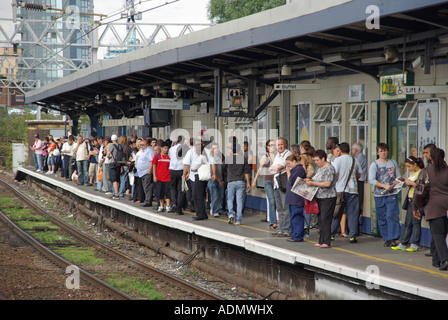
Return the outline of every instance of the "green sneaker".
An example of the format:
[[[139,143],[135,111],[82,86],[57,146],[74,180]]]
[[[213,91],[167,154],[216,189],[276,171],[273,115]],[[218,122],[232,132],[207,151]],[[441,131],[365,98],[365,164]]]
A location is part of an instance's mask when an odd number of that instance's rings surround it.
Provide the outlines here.
[[[350,243],[357,243],[357,239],[355,237],[351,237],[349,240]]]
[[[404,250],[406,251],[409,252],[414,252],[418,251],[418,247],[414,245],[412,245],[408,248]]]

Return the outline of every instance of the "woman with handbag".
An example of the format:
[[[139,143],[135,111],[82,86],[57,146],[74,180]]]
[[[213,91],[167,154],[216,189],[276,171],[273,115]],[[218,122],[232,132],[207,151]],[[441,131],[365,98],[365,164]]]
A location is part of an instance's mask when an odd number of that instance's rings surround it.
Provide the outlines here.
[[[213,182],[216,178],[216,164],[208,149],[206,149],[199,139],[193,149],[187,152],[186,159],[191,158],[190,174],[187,176],[194,175],[193,192],[193,198],[196,214],[193,218],[193,220],[207,220],[208,218],[206,211],[206,204],[205,204],[207,184],[210,178]]]
[[[334,167],[327,160],[327,155],[324,150],[316,150],[313,155],[313,159],[318,168],[316,173],[312,179],[306,179],[307,185],[319,187],[316,196],[319,208],[319,212],[318,225],[320,230],[319,241],[315,246],[322,248],[329,248],[331,243],[331,226],[334,210],[336,203],[336,198],[337,194],[335,186],[336,184],[336,172]]]
[[[299,176],[302,180],[306,178],[306,173],[299,161],[302,156],[297,156],[291,155],[286,158],[286,170],[288,179],[287,184],[285,200],[285,204],[289,206],[289,210],[291,231],[291,237],[286,240],[292,242],[302,242],[304,235],[304,198],[295,193],[290,190]]]
[[[272,140],[268,140],[266,143],[266,154],[261,157],[259,167],[255,177],[252,182],[252,189],[256,189],[256,183],[259,176],[263,174],[264,180],[264,189],[266,194],[267,208],[267,219],[269,222],[269,226],[271,229],[275,229],[278,227],[277,222],[277,216],[274,195],[274,188],[273,175],[269,173],[269,167],[274,161],[276,153],[275,152],[275,142]]]
[[[429,224],[433,240],[431,243],[432,259],[433,266],[443,270],[448,270],[448,249],[446,239],[448,232],[448,219],[447,215],[448,205],[448,167],[444,159],[446,154],[442,149],[434,148],[430,154],[432,162],[424,171],[427,173],[429,182],[429,197],[425,207],[424,215]],[[414,215],[417,219],[421,219],[422,214],[414,201],[413,207]],[[416,196],[414,192],[414,200]]]
[[[424,166],[423,160],[410,155],[405,161],[405,165],[407,169],[411,174],[408,179],[404,180],[405,185],[410,186],[405,200],[404,201],[402,209],[406,210],[405,225],[404,235],[400,244],[396,246],[391,247],[391,249],[396,250],[404,250],[409,252],[413,252],[417,251],[419,246],[421,234],[421,220],[414,217],[412,208],[413,206],[412,202],[417,178]],[[413,238],[412,243],[408,248],[407,246],[411,238],[412,231],[414,231],[414,235]],[[420,211],[423,212],[423,208],[419,208]]]

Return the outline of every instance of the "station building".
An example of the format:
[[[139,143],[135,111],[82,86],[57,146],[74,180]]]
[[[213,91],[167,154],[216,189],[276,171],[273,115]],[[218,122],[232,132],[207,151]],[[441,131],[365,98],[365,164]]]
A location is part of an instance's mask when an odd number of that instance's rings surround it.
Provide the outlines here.
[[[280,7],[172,39],[103,61],[26,94],[26,101],[65,113],[74,121],[73,134],[77,133],[76,122],[81,114],[88,114],[94,135],[129,134],[175,140],[180,132],[195,138],[200,131],[207,141],[217,141],[223,151],[228,137],[234,134],[241,141],[247,141],[258,162],[264,151],[266,139],[285,137],[291,145],[308,139],[316,149],[325,149],[326,138],[334,136],[348,143],[361,142],[369,164],[376,159],[376,145],[382,141],[390,145],[390,157],[397,160],[401,174],[406,177],[404,162],[409,155],[422,156],[422,147],[431,142],[446,150],[448,146],[446,137],[448,84],[448,1],[432,0],[399,0],[393,1],[339,0],[311,1],[292,2]],[[361,229],[364,233],[378,234],[372,186],[365,182],[364,219]],[[260,210],[267,210],[262,177],[256,190],[251,190],[245,206]],[[429,246],[430,236],[428,224],[423,220],[422,244]],[[400,216],[404,223],[405,211]]]

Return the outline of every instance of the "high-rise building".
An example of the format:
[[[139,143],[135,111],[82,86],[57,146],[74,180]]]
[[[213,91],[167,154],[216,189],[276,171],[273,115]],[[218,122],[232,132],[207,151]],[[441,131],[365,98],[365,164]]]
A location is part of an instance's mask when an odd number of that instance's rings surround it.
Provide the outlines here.
[[[88,15],[83,13],[93,13],[93,0],[24,0],[17,10],[17,18],[23,22],[17,25],[21,37],[19,47],[23,52],[23,58],[20,67],[25,78],[39,81],[40,85],[44,85],[78,70],[85,68],[93,63],[92,46],[94,19],[93,15]],[[71,10],[66,13],[59,10],[51,10],[50,8]]]

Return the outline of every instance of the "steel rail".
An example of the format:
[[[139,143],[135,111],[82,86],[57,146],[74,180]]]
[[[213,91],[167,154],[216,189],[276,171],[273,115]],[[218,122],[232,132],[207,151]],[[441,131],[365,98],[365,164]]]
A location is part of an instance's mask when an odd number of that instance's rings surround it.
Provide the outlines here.
[[[153,267],[131,258],[120,252],[103,244],[97,240],[92,238],[76,229],[72,226],[54,216],[49,214],[35,203],[34,201],[17,189],[0,179],[0,183],[4,185],[29,206],[41,214],[46,216],[55,224],[68,231],[81,240],[97,248],[106,252],[112,256],[125,262],[135,267],[159,278],[175,286],[193,294],[205,300],[224,300],[224,298],[207,291],[195,285],[188,283],[188,282],[171,275],[165,271],[159,270]]]
[[[66,268],[74,264],[66,260],[49,249],[43,245],[20,228],[12,221],[2,212],[0,210],[0,220],[8,226],[11,230],[25,241],[37,251],[43,255],[51,261],[55,263],[62,268]],[[105,282],[82,269],[78,268],[81,278],[86,281],[102,290],[110,296],[120,300],[134,300],[134,298],[115,288],[111,286]]]

